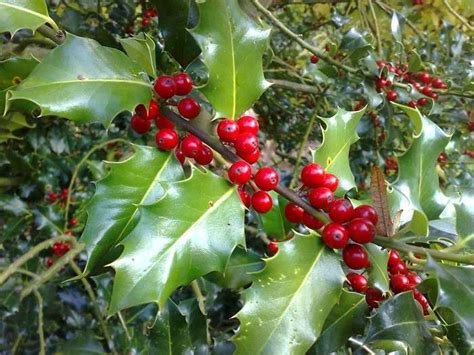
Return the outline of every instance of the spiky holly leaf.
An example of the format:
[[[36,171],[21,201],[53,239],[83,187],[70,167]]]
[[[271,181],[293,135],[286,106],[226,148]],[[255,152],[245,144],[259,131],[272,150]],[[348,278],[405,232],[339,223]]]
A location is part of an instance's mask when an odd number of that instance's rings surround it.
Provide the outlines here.
[[[156,75],[156,57],[155,50],[156,46],[154,40],[147,34],[142,33],[132,38],[124,38],[119,40],[125,50],[128,56],[145,70],[150,76],[155,77]]]
[[[474,249],[474,189],[467,189],[462,192],[462,196],[460,201],[454,205],[456,212],[456,230],[460,239],[459,243],[471,249]]]
[[[428,119],[422,116],[419,110],[393,103],[393,105],[401,109],[412,120],[415,130],[413,143],[407,152],[399,158],[399,174],[396,182],[392,185],[393,191],[389,195],[389,200],[392,216],[402,209],[401,223],[411,222],[412,231],[420,235],[428,235],[428,220],[438,218],[449,200],[440,189],[438,175],[436,171],[437,158],[450,140],[450,136],[443,132],[438,126]]]
[[[240,321],[240,331],[234,341],[236,345],[236,354],[304,354],[316,340],[320,334],[328,314],[339,298],[344,280],[344,274],[341,268],[337,255],[323,244],[320,238],[313,234],[306,236],[297,234],[292,240],[278,244],[280,249],[277,255],[267,260],[265,268],[260,272],[253,275],[254,282],[251,287],[244,292],[244,307],[236,316]]]
[[[166,181],[177,181],[184,178],[184,173],[179,162],[175,158],[173,154],[161,152],[156,148],[134,145],[135,154],[125,161],[114,163],[108,163],[112,169],[108,175],[97,183],[96,192],[87,205],[88,220],[81,238],[81,242],[85,243],[88,256],[85,273],[91,272],[113,260],[113,250],[118,244],[132,229],[138,221],[140,214],[139,207],[145,204],[150,204],[159,200],[164,194],[164,190],[161,184]]]
[[[285,207],[288,201],[272,190],[270,193],[273,201],[273,206],[271,210],[267,213],[259,215],[263,229],[268,236],[275,239],[280,240],[284,240],[287,236],[291,229],[293,225],[286,220],[284,213]]]
[[[392,340],[405,342],[410,348],[410,353],[415,354],[433,354],[438,353],[439,349],[433,340],[428,328],[420,307],[413,297],[412,292],[405,292],[395,296],[382,303],[375,315],[370,318],[370,323],[365,341],[370,347],[370,343],[374,341],[385,340]]]
[[[201,90],[213,106],[217,112],[217,117],[236,118],[253,104],[270,84],[264,79],[262,64],[262,56],[268,45],[270,29],[264,29],[255,23],[240,7],[237,0],[215,0],[198,3],[200,17],[198,26],[191,32],[201,48],[203,61],[208,68],[209,76],[208,82]]]
[[[357,111],[347,111],[339,108],[334,116],[327,118],[319,117],[324,122],[325,126],[322,131],[323,135],[323,140],[321,146],[316,149],[313,154],[313,161],[323,166],[327,171],[336,175],[339,179],[339,186],[337,192],[340,195],[356,186],[354,178],[349,163],[349,153],[351,144],[355,143],[359,138],[356,129],[359,122],[365,110]]]
[[[116,272],[109,314],[121,309],[154,301],[162,308],[171,294],[179,286],[189,284],[192,280],[214,271],[223,272],[232,253],[236,246],[245,244],[244,229],[244,208],[235,187],[231,185],[224,179],[208,171],[203,172],[193,167],[191,177],[182,181],[163,184],[166,192],[163,198],[154,204],[142,206],[140,210],[140,221],[122,242],[123,252],[111,265]]]
[[[40,107],[42,116],[49,115],[57,115],[81,123],[100,121],[104,126],[108,126],[116,115],[123,111],[131,111],[140,103],[148,103],[152,95],[151,85],[142,73],[143,70],[122,52],[118,50],[101,46],[97,41],[68,34],[65,42],[53,50],[33,71],[23,82],[7,94],[7,110],[14,100],[24,99],[33,102]]]
[[[370,243],[365,245],[369,258],[371,265],[369,269],[368,274],[369,285],[378,289],[385,293],[389,291],[389,278],[387,270],[389,255],[387,251],[374,244]]]
[[[48,23],[54,27],[52,28],[57,28],[57,26],[53,20],[49,16],[47,7],[44,0],[0,0],[0,33],[5,32],[15,33],[17,30],[25,28],[33,30],[33,31],[43,24]]]

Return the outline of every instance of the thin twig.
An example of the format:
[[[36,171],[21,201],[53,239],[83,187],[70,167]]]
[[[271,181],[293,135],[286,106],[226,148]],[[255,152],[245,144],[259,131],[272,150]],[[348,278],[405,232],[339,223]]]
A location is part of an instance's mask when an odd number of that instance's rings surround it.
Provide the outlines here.
[[[41,355],[46,355],[45,346],[44,330],[43,323],[43,300],[40,294],[37,290],[34,290],[33,292],[37,300],[38,306],[38,327],[37,331],[38,333],[40,346],[39,353]]]
[[[196,297],[198,304],[200,310],[203,315],[207,315],[206,309],[205,306],[205,299],[204,295],[203,295],[198,283],[195,279],[194,281],[191,282],[191,286],[194,293]]]
[[[275,79],[267,79],[275,86],[300,92],[303,92],[317,94],[321,94],[321,91],[319,90],[314,86],[304,84],[296,83],[291,81]]]
[[[368,0],[368,3],[369,7],[372,17],[374,25],[375,35],[377,43],[378,56],[381,58],[383,57],[382,45],[379,27],[376,14],[375,11],[372,0]]]
[[[448,9],[448,11],[452,13],[463,25],[467,27],[470,32],[474,31],[474,26],[471,26],[467,20],[462,16],[449,4],[447,0],[442,0],[444,4]]]
[[[123,328],[128,342],[131,342],[132,338],[129,332],[128,328],[121,312],[122,311],[118,311],[117,314],[118,317],[122,327]]]
[[[347,340],[352,343],[360,347],[365,350],[368,354],[373,355],[377,354],[373,351],[367,346],[362,342],[361,342],[356,339],[352,337],[351,337]]]

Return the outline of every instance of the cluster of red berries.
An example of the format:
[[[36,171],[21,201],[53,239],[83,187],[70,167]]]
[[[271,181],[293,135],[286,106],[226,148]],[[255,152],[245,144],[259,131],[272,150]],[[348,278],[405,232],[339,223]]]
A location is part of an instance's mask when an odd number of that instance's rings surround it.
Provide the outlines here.
[[[414,6],[419,5],[423,5],[423,0],[412,0],[412,5]]]
[[[398,170],[398,162],[396,158],[394,157],[389,157],[385,158],[385,171],[388,175],[392,175],[396,173]]]
[[[53,191],[48,191],[47,194],[47,199],[48,203],[52,204],[58,201],[60,206],[63,207],[65,206],[69,191],[67,187],[63,187],[60,193],[56,193]],[[71,198],[71,202],[75,202],[73,198]]]
[[[51,251],[55,256],[57,259],[67,253],[70,249],[70,245],[66,242],[56,242],[52,245],[51,250]],[[48,257],[46,260],[46,266],[49,267],[53,265],[55,260],[56,259],[52,257]],[[78,223],[77,219],[73,218],[72,217],[69,221],[69,226],[74,226],[78,224]],[[71,236],[73,235],[73,231],[69,229],[65,231],[65,234]]]
[[[151,19],[156,17],[158,16],[158,12],[157,10],[153,8],[148,8],[150,9],[145,10],[143,14],[142,25],[145,27],[149,25]]]

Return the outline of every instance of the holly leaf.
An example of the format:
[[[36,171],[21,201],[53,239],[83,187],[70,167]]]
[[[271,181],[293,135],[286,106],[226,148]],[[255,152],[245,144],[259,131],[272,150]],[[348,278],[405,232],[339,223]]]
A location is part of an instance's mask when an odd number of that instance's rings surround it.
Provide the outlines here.
[[[392,186],[393,190],[389,195],[389,201],[392,215],[403,209],[401,223],[411,222],[411,229],[419,235],[428,235],[428,220],[438,218],[449,200],[440,189],[438,175],[436,171],[437,158],[450,140],[450,136],[446,134],[435,124],[425,117],[416,109],[394,103],[391,104],[399,108],[412,120],[415,129],[413,143],[406,153],[399,158],[399,174],[397,180]]]
[[[334,306],[325,322],[321,336],[317,340],[314,346],[310,349],[309,354],[328,354],[337,350],[344,345],[349,337],[359,334],[363,334],[367,320],[365,316],[368,310],[368,306],[365,300],[365,296],[361,294],[343,290],[338,303]]]
[[[224,179],[208,171],[203,172],[193,167],[191,177],[185,180],[163,184],[166,193],[162,199],[152,205],[145,205],[140,208],[140,221],[121,244],[124,249],[120,257],[111,264],[116,273],[109,313],[112,314],[121,309],[154,301],[162,308],[171,294],[179,286],[186,285],[195,279],[213,271],[223,272],[233,251],[237,245],[245,245],[244,230],[244,209],[235,187],[231,185]]]
[[[372,243],[370,243],[365,245],[369,258],[371,265],[368,271],[368,275],[369,285],[378,289],[385,293],[389,291],[389,279],[387,269],[389,255],[387,251]]]
[[[344,275],[337,256],[333,251],[325,247],[321,239],[314,234],[307,236],[297,234],[292,240],[278,244],[280,249],[277,255],[267,260],[265,268],[260,272],[253,275],[254,283],[243,294],[245,301],[244,307],[236,316],[240,322],[240,331],[234,340],[236,347],[236,354],[301,354],[308,350],[320,334],[327,317],[339,298],[344,280]]]
[[[57,25],[55,23],[49,16],[47,7],[44,0],[0,0],[0,33],[5,32],[9,32],[13,34],[19,30],[24,28],[33,30],[34,31],[40,26],[48,22],[53,28],[57,29]]]
[[[32,72],[39,62],[36,58],[30,57],[31,58],[16,57],[12,57],[0,62],[0,90],[6,89],[19,84]]]
[[[85,269],[86,274],[91,272],[111,261],[114,257],[113,250],[118,244],[132,229],[136,224],[140,215],[139,206],[153,203],[160,199],[164,194],[162,183],[166,181],[177,181],[185,178],[180,163],[175,159],[173,154],[161,152],[156,148],[134,145],[135,154],[127,160],[116,163],[108,163],[111,168],[110,173],[102,180],[97,183],[96,191],[86,207],[88,219],[80,241],[86,244],[88,259]]]
[[[264,29],[259,26],[240,8],[237,0],[217,0],[198,3],[200,18],[198,26],[191,32],[201,48],[202,52],[202,59],[209,72],[209,78],[207,84],[200,90],[207,98],[217,112],[217,117],[226,117],[234,119],[250,107],[270,85],[264,78],[262,64],[262,57],[267,48],[269,39],[270,29]]]
[[[334,174],[339,177],[339,186],[337,192],[340,195],[356,186],[349,162],[349,153],[351,145],[360,139],[356,131],[357,126],[361,118],[364,113],[365,109],[358,111],[348,111],[338,108],[337,113],[333,116],[328,118],[318,117],[325,123],[325,128],[322,129],[323,139],[321,146],[313,153],[313,161],[323,166],[329,172]]]
[[[156,57],[155,50],[156,46],[154,40],[147,34],[142,33],[134,37],[128,38],[124,38],[119,40],[126,52],[129,57],[135,62],[139,65],[152,77],[156,77]]]
[[[412,354],[434,354],[440,352],[437,346],[434,342],[422,314],[421,308],[413,298],[412,292],[406,292],[394,296],[381,304],[374,316],[370,318],[370,323],[365,341],[370,346],[370,342],[381,340],[392,340],[405,342],[410,348]]]
[[[286,204],[289,202],[275,192],[273,190],[270,194],[272,198],[273,202],[272,209],[267,213],[259,215],[262,225],[263,229],[268,236],[274,238],[278,240],[284,240],[287,236],[290,230],[291,230],[292,224],[288,222],[284,216],[284,211]]]
[[[457,203],[454,204],[456,212],[456,231],[460,239],[459,242],[465,245],[471,249],[474,249],[474,208],[471,206],[474,206],[474,189],[466,190],[462,192],[461,200]]]
[[[97,41],[68,34],[64,43],[51,51],[49,55],[44,59],[22,83],[12,90],[8,91],[6,110],[16,100],[24,99],[33,102],[41,108],[41,116],[50,115],[57,115],[81,123],[87,123],[93,121],[100,121],[104,126],[108,126],[117,114],[124,111],[131,111],[140,103],[148,103],[152,95],[151,84],[141,75],[142,69],[122,52],[118,50],[101,46]]]

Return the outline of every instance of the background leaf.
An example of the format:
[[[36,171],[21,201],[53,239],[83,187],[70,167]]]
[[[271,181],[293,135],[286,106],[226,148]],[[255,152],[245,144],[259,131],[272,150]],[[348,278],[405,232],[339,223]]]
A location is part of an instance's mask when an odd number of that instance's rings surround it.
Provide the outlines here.
[[[44,0],[0,0],[0,33],[5,32],[9,32],[13,34],[18,30],[24,28],[35,30],[44,23],[50,23],[55,29],[57,27],[53,20],[49,16],[47,7]]]
[[[152,77],[156,77],[156,56],[155,52],[156,46],[154,40],[147,34],[142,33],[132,38],[124,38],[119,40],[125,50],[128,56],[134,61],[138,64]]]
[[[382,249],[378,246],[372,243],[370,243],[365,245],[371,264],[370,268],[368,270],[368,277],[369,285],[377,288],[385,293],[389,291],[389,279],[387,269],[389,255],[387,251]]]

